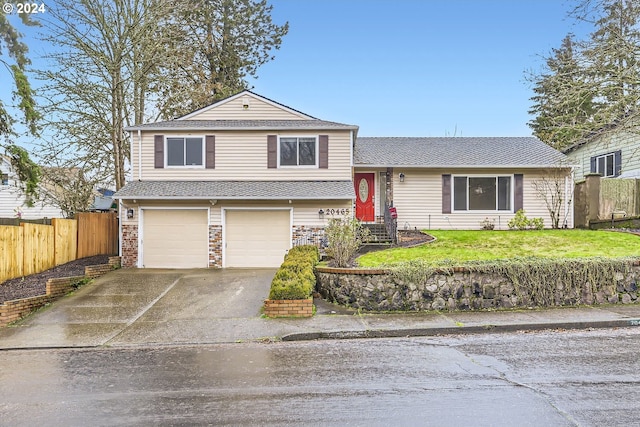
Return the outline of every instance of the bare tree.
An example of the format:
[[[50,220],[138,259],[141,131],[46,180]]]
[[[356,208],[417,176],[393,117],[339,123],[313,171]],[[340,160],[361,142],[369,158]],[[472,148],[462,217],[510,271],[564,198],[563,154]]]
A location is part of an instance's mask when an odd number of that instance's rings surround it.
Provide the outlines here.
[[[124,127],[144,120],[152,80],[160,62],[172,53],[165,50],[168,43],[162,39],[173,35],[160,24],[169,17],[173,7],[167,0],[59,0],[56,7],[50,9],[50,19],[45,22],[47,33],[44,38],[57,49],[48,56],[52,67],[39,73],[40,78],[46,82],[43,91],[52,137],[43,147],[43,157],[46,163],[61,156],[78,159],[79,164],[90,165],[93,171],[109,172],[117,190],[124,185],[130,148]]]
[[[532,181],[531,185],[537,198],[543,200],[551,218],[552,228],[566,227],[571,210],[573,199],[574,186],[569,174],[569,168],[565,165],[558,165],[548,169],[541,177]]]

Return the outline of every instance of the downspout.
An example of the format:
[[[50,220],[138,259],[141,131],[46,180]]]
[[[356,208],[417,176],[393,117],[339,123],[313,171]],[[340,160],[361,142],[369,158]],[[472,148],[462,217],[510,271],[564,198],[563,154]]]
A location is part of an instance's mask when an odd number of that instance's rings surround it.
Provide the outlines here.
[[[138,180],[142,180],[142,165],[141,158],[142,142],[141,131],[142,130],[138,129],[138,176]]]
[[[119,241],[118,253],[122,264],[122,258],[123,254],[122,249],[122,239],[123,241],[122,235],[123,237],[122,230],[122,215],[123,209],[122,200],[118,198],[118,213],[119,217],[118,222],[118,229],[119,227],[118,233],[119,237],[118,241]]]

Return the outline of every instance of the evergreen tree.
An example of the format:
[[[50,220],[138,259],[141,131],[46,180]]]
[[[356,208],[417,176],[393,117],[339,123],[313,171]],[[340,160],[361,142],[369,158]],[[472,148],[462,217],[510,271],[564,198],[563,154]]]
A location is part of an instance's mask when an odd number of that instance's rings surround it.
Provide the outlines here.
[[[546,72],[539,75],[533,76],[532,80],[535,85],[533,90],[535,95],[530,99],[535,103],[528,112],[536,117],[528,123],[536,137],[557,149],[562,149],[573,144],[591,130],[590,120],[597,105],[594,101],[593,88],[586,79],[582,68],[580,64],[579,55],[575,50],[575,44],[572,34],[568,34],[563,40],[560,48],[552,49],[552,55],[546,59]]]
[[[185,0],[180,4],[175,24],[181,33],[171,41],[170,49],[175,54],[164,68],[164,79],[159,81],[162,95],[159,99],[158,106],[162,117],[168,119],[184,115],[247,88],[246,76],[257,76],[258,68],[274,58],[273,51],[279,49],[282,39],[288,33],[288,23],[281,25],[274,24],[271,15],[273,7],[264,0]]]

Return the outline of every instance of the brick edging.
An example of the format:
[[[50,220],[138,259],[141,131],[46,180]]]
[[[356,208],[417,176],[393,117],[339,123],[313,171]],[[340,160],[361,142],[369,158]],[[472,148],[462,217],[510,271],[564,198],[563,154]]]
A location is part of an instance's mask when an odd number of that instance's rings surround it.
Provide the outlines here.
[[[309,299],[287,300],[274,300],[268,299],[264,300],[264,314],[268,317],[311,317],[313,314],[313,298],[307,298]]]
[[[46,283],[46,294],[27,298],[6,301],[0,305],[0,327],[16,321],[24,317],[33,311],[65,295],[78,286],[76,285],[86,279],[91,279],[96,278],[114,269],[120,267],[120,256],[109,257],[108,264],[104,264],[89,266],[85,266],[85,276],[74,276],[48,279]]]
[[[323,267],[316,267],[316,271],[321,273],[338,274],[364,275],[385,275],[389,273],[389,271],[385,269],[376,269],[354,268],[347,268],[327,267],[321,266]]]

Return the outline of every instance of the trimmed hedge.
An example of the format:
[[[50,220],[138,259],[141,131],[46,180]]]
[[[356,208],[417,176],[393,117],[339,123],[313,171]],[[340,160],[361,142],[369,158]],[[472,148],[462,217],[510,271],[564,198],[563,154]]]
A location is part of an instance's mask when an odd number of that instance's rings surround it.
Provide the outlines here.
[[[319,260],[319,252],[317,247],[310,245],[296,246],[289,251],[279,269],[272,280],[269,299],[276,300],[287,300],[306,299],[311,297],[316,281],[314,269]]]

